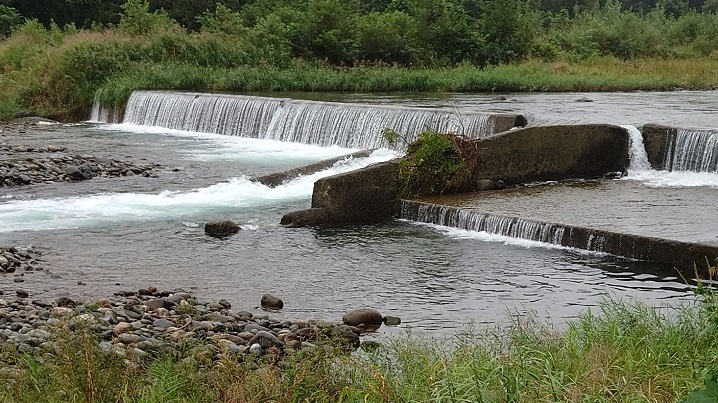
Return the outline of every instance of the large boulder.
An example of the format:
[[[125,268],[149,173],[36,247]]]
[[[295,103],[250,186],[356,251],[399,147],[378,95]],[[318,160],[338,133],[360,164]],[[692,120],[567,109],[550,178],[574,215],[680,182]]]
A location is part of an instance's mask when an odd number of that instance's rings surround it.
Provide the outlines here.
[[[381,313],[375,309],[369,308],[362,308],[349,311],[341,318],[346,325],[353,326],[359,326],[371,328],[379,328],[383,323],[383,317]]]
[[[264,294],[261,299],[261,304],[262,308],[272,310],[278,310],[283,308],[284,304],[282,300],[270,294]]]
[[[237,224],[232,221],[228,220],[222,221],[214,221],[206,223],[205,228],[205,233],[211,236],[220,238],[228,236],[234,234],[238,232],[240,228]]]

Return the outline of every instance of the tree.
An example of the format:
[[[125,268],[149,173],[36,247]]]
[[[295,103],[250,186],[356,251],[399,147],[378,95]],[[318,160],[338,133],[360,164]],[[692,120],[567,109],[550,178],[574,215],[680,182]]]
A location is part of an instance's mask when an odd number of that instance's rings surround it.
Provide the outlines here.
[[[0,5],[0,37],[7,37],[11,35],[14,29],[23,23],[23,18],[16,9],[4,5]]]

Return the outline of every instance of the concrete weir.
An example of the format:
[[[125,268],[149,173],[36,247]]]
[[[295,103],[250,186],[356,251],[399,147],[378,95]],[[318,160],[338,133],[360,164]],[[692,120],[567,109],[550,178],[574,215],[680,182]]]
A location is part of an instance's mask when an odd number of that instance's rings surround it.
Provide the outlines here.
[[[548,243],[563,246],[599,252],[672,266],[678,269],[688,278],[694,275],[694,269],[705,270],[708,264],[714,264],[718,256],[718,245],[711,245],[658,238],[557,223],[552,223],[484,213],[469,209],[465,209],[411,200],[402,200],[399,217],[408,220],[458,228],[473,231],[482,231],[494,234]]]
[[[400,200],[399,180],[400,160],[393,160],[356,171],[321,179],[315,183],[311,209],[288,213],[282,218],[282,224],[292,226],[317,226],[380,222],[394,217],[533,240],[667,265],[680,269],[687,277],[692,276],[694,268],[703,269],[718,262],[718,242],[701,239],[665,239],[661,233],[634,233],[627,226],[582,224],[575,220],[570,224],[539,216],[528,219],[498,212],[482,211],[482,202],[471,208],[413,200]],[[630,141],[627,129],[618,125],[586,125],[539,126],[516,129],[478,140],[481,151],[471,181],[463,189],[475,189],[480,181],[502,181],[510,187],[536,181],[562,181],[567,179],[616,177],[628,170]],[[646,124],[644,136],[649,161],[655,168],[663,169],[675,143],[675,133],[681,129]],[[699,163],[713,170],[713,153]],[[718,135],[698,133],[709,145]],[[619,214],[607,218],[621,219]],[[605,211],[596,207],[595,212]]]

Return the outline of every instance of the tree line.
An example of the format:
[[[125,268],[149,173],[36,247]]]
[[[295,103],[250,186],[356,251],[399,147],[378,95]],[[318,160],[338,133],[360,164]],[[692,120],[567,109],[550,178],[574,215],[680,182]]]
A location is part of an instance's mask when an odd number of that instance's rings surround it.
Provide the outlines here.
[[[0,0],[0,5],[14,9],[23,18],[37,20],[47,27],[54,22],[61,27],[72,23],[79,28],[89,28],[93,26],[112,26],[118,24],[122,13],[122,6],[127,0]],[[307,2],[286,0],[148,0],[150,12],[161,10],[188,30],[194,31],[202,29],[202,22],[197,18],[205,12],[215,13],[218,5],[235,12],[239,12],[246,8],[254,10],[269,10],[275,8],[302,4]],[[675,18],[691,12],[718,12],[718,0],[619,0],[621,10],[644,14],[658,9]],[[351,0],[346,2],[348,7],[364,13],[378,12],[382,13],[405,9],[415,3],[418,8],[435,8],[447,3],[457,6],[465,13],[475,15],[477,10],[482,7],[486,0],[461,0],[457,1],[435,0],[428,1],[422,0],[409,1],[403,0]],[[612,0],[528,0],[524,3],[529,9],[540,12],[557,13],[564,11],[572,15],[584,11],[589,11],[603,7]]]
[[[493,65],[531,58],[552,60],[558,57],[581,58],[610,55],[623,59],[639,57],[687,57],[709,55],[718,49],[718,0],[33,0],[0,0],[0,36],[8,36],[25,21],[34,21],[48,29],[101,31],[107,28],[142,36],[161,26],[191,35],[214,35],[234,44],[252,60],[277,66],[287,65],[297,59],[317,61],[336,66],[350,66],[372,64],[424,67],[454,66],[465,63],[477,66]]]

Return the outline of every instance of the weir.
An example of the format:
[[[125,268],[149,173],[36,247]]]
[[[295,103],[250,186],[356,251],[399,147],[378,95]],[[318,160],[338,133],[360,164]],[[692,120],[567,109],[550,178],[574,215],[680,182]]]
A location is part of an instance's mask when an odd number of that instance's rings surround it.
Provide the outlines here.
[[[710,130],[699,130],[677,129],[669,139],[668,150],[664,168],[670,171],[685,171],[718,173],[718,131]]]
[[[156,126],[172,129],[293,142],[322,146],[335,146],[364,149],[389,147],[383,136],[384,129],[392,129],[403,136],[402,142],[393,148],[402,149],[422,131],[429,129],[445,132],[459,133],[471,138],[481,138],[525,124],[525,118],[517,115],[463,114],[442,110],[311,101],[239,95],[151,91],[136,91],[130,96],[124,111],[123,123],[139,125]],[[106,120],[118,117],[119,113],[110,113],[96,102],[93,112],[92,120],[114,123]]]
[[[474,231],[478,231],[510,237],[524,239],[620,256],[632,259],[654,262],[675,267],[688,278],[694,275],[694,268],[705,270],[707,264],[713,264],[718,256],[718,245],[703,244],[664,239],[572,225],[530,220],[514,217],[483,213],[473,210],[412,200],[402,200],[399,217],[408,220]]]

